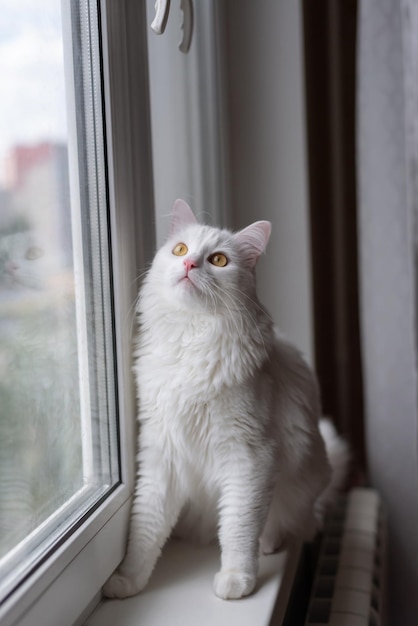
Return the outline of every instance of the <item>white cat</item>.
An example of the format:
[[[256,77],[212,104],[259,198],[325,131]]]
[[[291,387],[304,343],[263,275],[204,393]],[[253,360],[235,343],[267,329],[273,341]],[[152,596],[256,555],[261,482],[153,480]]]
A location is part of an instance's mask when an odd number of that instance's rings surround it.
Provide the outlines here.
[[[37,290],[42,289],[46,281],[46,277],[51,273],[50,267],[51,263],[44,244],[39,242],[39,237],[36,237],[31,230],[26,230],[4,235],[0,235],[0,284],[9,287],[23,287]]]
[[[256,297],[255,264],[264,251],[270,235],[271,223],[259,221],[236,233],[197,224],[191,208],[179,199],[173,207],[169,239],[157,253],[141,290],[138,308],[140,328],[134,370],[136,375],[139,406],[139,474],[133,503],[127,553],[119,569],[104,586],[105,596],[122,598],[138,593],[147,583],[165,542],[175,527],[175,534],[208,542],[218,536],[221,549],[221,568],[214,578],[214,591],[220,598],[239,598],[252,592],[256,582],[259,548],[266,554],[275,551],[290,534],[310,539],[315,531],[321,511],[344,475],[347,463],[347,449],[330,424],[323,425],[336,471],[333,478],[318,423],[320,412],[319,396],[315,377],[298,352],[282,338]]]

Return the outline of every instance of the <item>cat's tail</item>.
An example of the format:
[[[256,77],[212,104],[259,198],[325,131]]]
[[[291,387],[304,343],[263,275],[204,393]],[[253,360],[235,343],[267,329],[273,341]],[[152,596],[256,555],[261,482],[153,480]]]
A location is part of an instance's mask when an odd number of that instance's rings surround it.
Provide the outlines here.
[[[332,472],[330,482],[315,503],[315,514],[319,523],[322,524],[323,519],[327,508],[335,501],[338,495],[346,485],[351,458],[349,447],[347,443],[343,438],[339,436],[333,423],[328,418],[322,418],[319,423],[319,429],[325,443],[325,447]]]

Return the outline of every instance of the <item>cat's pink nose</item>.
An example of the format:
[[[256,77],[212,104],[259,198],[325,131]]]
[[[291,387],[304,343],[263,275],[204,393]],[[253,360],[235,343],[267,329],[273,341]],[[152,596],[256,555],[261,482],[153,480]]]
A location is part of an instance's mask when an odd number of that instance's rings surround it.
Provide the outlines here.
[[[191,259],[185,259],[183,262],[184,265],[187,273],[192,269],[197,267],[197,262]]]

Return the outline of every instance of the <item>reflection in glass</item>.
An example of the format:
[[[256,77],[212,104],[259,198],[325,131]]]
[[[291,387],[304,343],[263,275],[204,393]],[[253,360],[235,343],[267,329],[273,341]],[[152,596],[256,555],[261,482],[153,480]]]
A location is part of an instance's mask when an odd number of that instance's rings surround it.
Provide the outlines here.
[[[96,133],[103,139],[102,129],[90,124],[91,134],[81,140],[75,127],[67,132],[66,91],[82,102],[87,88],[80,77],[72,83],[72,74],[64,66],[61,0],[45,0],[40,11],[38,0],[26,0],[22,3],[0,0],[0,82],[9,89],[3,89],[0,101],[0,588],[2,574],[17,570],[23,561],[22,557],[34,559],[35,548],[45,551],[54,540],[87,512],[118,479],[115,412],[112,392],[106,389],[113,374],[111,312],[107,258],[106,208],[83,199],[84,190],[96,185],[96,170],[104,165]],[[70,9],[65,3],[64,30],[71,35],[66,57],[78,57],[74,70],[79,77],[89,76],[91,42],[82,49],[80,25],[91,35],[93,28],[88,22],[90,11],[98,11],[95,2],[84,5],[88,13],[71,22],[78,9],[77,0],[72,0]],[[75,108],[78,128],[84,129],[88,119],[101,120],[91,97],[88,104]],[[81,155],[94,153],[95,157],[87,166],[83,158],[69,165],[68,148],[77,145],[81,142]],[[84,182],[82,191],[72,182],[70,195],[70,168],[73,180],[78,181],[81,167]],[[103,233],[92,227],[100,221]],[[94,150],[90,150],[89,141],[94,143]]]
[[[0,106],[1,129],[0,160],[0,517],[0,557],[4,555],[43,521],[82,485],[80,410],[74,294],[65,117],[64,78],[59,3],[49,2],[45,12],[36,12],[35,2],[28,3],[27,13],[9,3],[0,3],[7,28],[0,32],[0,71],[3,84],[9,84],[11,89],[3,90]]]
[[[66,146],[46,142],[38,145],[11,147],[8,155],[9,163],[13,165],[15,177],[2,192],[0,238],[0,412],[1,433],[0,450],[0,557],[34,529],[79,489],[83,484],[76,326],[68,186],[68,168]]]

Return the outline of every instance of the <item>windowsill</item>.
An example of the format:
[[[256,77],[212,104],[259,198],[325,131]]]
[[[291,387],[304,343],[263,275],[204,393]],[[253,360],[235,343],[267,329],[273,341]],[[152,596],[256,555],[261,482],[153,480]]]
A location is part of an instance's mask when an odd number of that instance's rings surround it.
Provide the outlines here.
[[[273,555],[260,557],[260,569],[256,590],[250,597],[236,601],[224,601],[216,597],[212,590],[212,579],[219,566],[219,550],[217,546],[202,547],[178,541],[172,541],[165,547],[148,586],[140,595],[123,600],[104,600],[87,620],[84,626],[160,626],[164,624],[187,626],[235,626],[267,626],[271,623],[273,614],[275,624],[281,624],[285,613],[300,552],[300,546],[296,545],[287,551]]]

